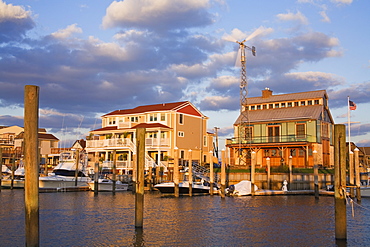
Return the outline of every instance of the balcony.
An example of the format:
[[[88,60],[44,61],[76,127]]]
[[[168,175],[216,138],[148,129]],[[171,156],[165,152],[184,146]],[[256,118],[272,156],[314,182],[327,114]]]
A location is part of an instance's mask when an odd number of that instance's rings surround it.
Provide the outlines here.
[[[87,140],[86,143],[86,148],[89,149],[129,149],[132,151],[136,149],[135,142],[131,141],[131,139],[127,138],[110,138],[112,139],[96,140]],[[153,138],[146,138],[145,143],[146,147],[168,147],[170,142],[168,138],[159,138],[161,139]]]
[[[286,143],[307,142],[316,142],[316,138],[314,136],[308,135],[298,135],[300,136],[294,135],[283,135],[279,136],[258,136],[247,139],[248,138],[239,138],[235,137],[230,140],[232,141],[227,144],[257,144],[276,143]]]

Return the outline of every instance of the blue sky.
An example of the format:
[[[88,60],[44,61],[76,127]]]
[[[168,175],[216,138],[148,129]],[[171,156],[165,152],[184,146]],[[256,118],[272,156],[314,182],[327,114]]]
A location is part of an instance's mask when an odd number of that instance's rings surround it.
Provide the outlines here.
[[[84,138],[90,130],[100,127],[101,123],[100,116],[114,110],[131,108],[140,105],[189,100],[210,118],[208,128],[219,127],[220,139],[232,137],[232,125],[239,114],[239,100],[240,68],[235,67],[238,44],[226,40],[242,40],[258,29],[259,35],[248,41],[245,45],[257,47],[257,56],[253,57],[247,52],[248,96],[253,97],[260,96],[263,89],[267,87],[277,94],[326,89],[329,95],[329,104],[335,123],[347,123],[347,95],[357,104],[357,109],[351,112],[351,138],[358,146],[370,146],[370,124],[368,110],[370,106],[370,51],[368,47],[370,32],[368,27],[370,2],[365,0],[268,0],[260,1],[238,0],[127,0],[123,1],[41,0],[0,0],[0,125],[23,125],[23,93],[25,85],[38,85],[40,89],[40,119],[39,126],[54,134],[63,142]]]

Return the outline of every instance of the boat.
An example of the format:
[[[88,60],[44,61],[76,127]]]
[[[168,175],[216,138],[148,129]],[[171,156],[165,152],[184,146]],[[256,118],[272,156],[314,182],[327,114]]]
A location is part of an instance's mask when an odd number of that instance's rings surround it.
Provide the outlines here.
[[[226,190],[226,194],[232,196],[242,196],[251,195],[252,191],[252,185],[251,181],[245,180],[243,180],[238,183],[234,185],[230,185]],[[258,188],[255,184],[254,186],[254,191],[257,191],[258,189]]]
[[[2,168],[2,173],[3,175],[7,175],[11,174],[11,170],[5,165],[3,163]]]
[[[210,190],[210,184],[206,181],[203,180],[199,182],[193,182],[192,185],[192,193],[195,194],[209,194]],[[155,185],[154,188],[158,189],[161,193],[166,194],[174,194],[174,190],[175,186],[174,182],[166,182]],[[179,194],[189,194],[189,183],[188,181],[184,181],[179,183]],[[217,192],[218,190],[217,186],[215,184],[214,188],[214,192]]]
[[[50,189],[54,189],[57,191],[62,190],[68,188],[73,188],[77,189],[80,188],[84,190],[89,187],[89,183],[91,180],[86,171],[87,163],[87,156],[84,152],[79,153],[80,157],[79,158],[77,180],[76,184],[76,165],[77,157],[75,157],[75,152],[69,151],[60,154],[59,164],[53,169],[53,172],[48,174],[48,176],[39,177],[39,187],[41,190]]]
[[[17,168],[14,172],[14,176],[12,180],[12,174],[11,170],[6,167],[5,165],[2,165],[2,171],[4,170],[4,166],[7,168],[5,170],[7,174],[8,174],[6,178],[1,180],[1,186],[5,188],[9,188],[13,187],[14,188],[18,188],[23,189],[24,187],[24,181],[25,173],[24,164],[23,160],[20,160],[20,162]]]
[[[105,192],[112,192],[113,190],[113,180],[112,180],[108,178],[99,178],[98,181],[98,191]],[[127,191],[128,189],[128,183],[124,183],[120,181],[116,181],[116,184],[115,191]],[[87,184],[89,184],[91,190],[95,190],[95,181],[91,181]]]

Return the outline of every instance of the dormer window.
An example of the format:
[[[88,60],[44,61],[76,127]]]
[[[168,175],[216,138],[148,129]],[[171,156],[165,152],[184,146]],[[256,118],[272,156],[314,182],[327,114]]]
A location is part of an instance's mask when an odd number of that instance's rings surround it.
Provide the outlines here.
[[[305,106],[305,101],[301,101],[301,106]]]
[[[255,106],[253,106],[255,105],[251,106],[251,110],[255,110]]]

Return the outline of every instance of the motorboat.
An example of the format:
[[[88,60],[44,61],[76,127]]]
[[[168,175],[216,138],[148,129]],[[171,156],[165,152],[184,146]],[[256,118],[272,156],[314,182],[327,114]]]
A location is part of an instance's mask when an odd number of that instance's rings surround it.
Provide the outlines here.
[[[209,194],[210,190],[210,186],[209,182],[203,180],[199,182],[193,182],[192,185],[192,193],[195,194]],[[175,186],[174,182],[166,182],[155,185],[154,188],[158,189],[161,193],[166,194],[174,194]],[[189,183],[188,181],[184,181],[179,183],[179,194],[189,194]],[[216,192],[218,191],[216,184],[213,188],[215,193]]]
[[[46,176],[39,177],[39,189],[58,189],[82,187],[88,187],[91,180],[86,171],[87,163],[87,156],[84,152],[79,153],[79,159],[76,158],[75,152],[69,151],[71,152],[64,152],[60,154],[59,164],[54,168],[52,173],[50,173]],[[78,159],[78,168],[76,166]],[[76,169],[78,169],[77,175],[76,174]],[[78,181],[76,183],[76,176]]]
[[[243,180],[238,183],[234,185],[230,185],[226,190],[226,194],[232,196],[240,196],[251,195],[252,193],[252,185],[251,181],[245,180]],[[258,189],[258,188],[255,184],[254,186],[254,191],[257,191]]]
[[[6,165],[2,164],[2,174],[8,175],[11,174],[11,171]]]
[[[107,192],[112,192],[113,190],[113,180],[112,180],[108,178],[99,178],[98,181],[98,191]],[[120,181],[116,181],[115,186],[115,191],[127,191],[128,189],[128,183],[124,183]],[[89,184],[91,190],[95,190],[95,181],[91,181],[87,184]]]
[[[24,181],[25,173],[24,164],[23,160],[21,160],[17,168],[14,172],[14,176],[12,180],[12,171],[8,168],[4,165],[2,165],[2,171],[6,170],[5,171],[5,172],[7,175],[7,177],[1,181],[1,186],[5,188],[18,188],[23,189],[24,187]]]

